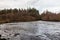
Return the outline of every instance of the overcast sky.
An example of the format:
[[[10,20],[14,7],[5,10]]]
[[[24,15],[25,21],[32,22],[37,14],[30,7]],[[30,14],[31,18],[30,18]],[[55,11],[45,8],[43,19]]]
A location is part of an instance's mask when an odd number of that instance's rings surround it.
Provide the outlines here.
[[[32,8],[33,7],[39,10],[40,12],[48,9],[50,11],[56,12],[54,11],[59,12],[60,10],[60,0],[0,0],[0,9],[9,8],[27,8],[31,7]]]

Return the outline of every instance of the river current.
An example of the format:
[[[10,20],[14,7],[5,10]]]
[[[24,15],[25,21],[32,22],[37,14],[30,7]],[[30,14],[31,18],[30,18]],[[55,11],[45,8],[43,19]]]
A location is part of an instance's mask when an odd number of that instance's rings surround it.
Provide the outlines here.
[[[8,40],[60,40],[60,22],[55,22],[41,21],[36,21],[32,22],[21,22],[13,23],[9,23],[1,24],[0,27],[0,35],[2,35],[1,39],[2,38],[6,38]]]

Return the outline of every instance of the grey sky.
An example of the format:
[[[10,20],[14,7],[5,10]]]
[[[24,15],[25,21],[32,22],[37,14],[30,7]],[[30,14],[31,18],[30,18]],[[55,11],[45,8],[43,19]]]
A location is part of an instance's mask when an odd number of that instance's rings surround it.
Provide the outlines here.
[[[40,12],[47,9],[50,11],[56,12],[54,11],[58,12],[60,9],[60,0],[0,0],[0,9],[9,8],[26,8],[33,7],[39,10]]]

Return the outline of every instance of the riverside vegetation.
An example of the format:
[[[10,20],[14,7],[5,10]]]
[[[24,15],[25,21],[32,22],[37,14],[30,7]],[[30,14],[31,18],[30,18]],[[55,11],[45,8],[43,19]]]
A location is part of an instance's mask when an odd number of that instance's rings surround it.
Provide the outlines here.
[[[8,9],[0,10],[0,23],[4,23],[15,22],[21,22],[34,21],[40,20],[49,21],[60,21],[60,13],[56,14],[58,13],[54,13],[52,12],[46,11],[40,14],[38,10],[34,8],[24,9],[20,9],[14,8],[16,9]]]

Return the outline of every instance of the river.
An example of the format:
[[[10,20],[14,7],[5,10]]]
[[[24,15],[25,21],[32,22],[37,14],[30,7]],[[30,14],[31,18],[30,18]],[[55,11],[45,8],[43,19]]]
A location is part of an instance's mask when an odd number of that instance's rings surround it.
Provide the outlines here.
[[[6,38],[8,40],[60,40],[60,22],[55,22],[41,21],[35,21],[33,22],[21,22],[13,23],[9,23],[1,24],[0,27],[0,34],[3,36],[0,38]]]

